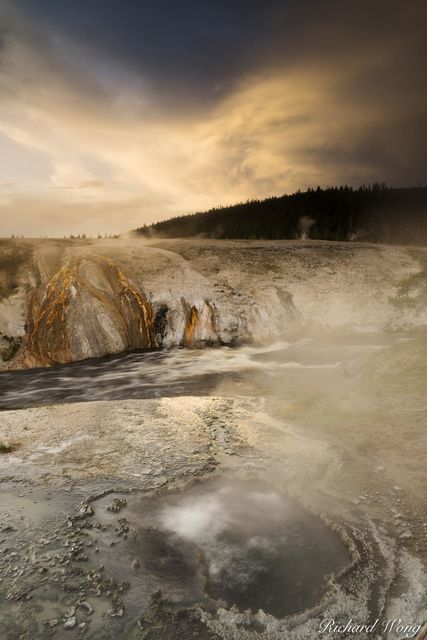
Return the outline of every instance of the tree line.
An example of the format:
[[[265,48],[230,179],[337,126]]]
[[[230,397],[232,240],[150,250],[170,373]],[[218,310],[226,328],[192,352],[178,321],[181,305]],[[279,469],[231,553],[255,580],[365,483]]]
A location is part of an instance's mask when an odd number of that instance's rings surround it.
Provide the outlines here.
[[[217,207],[208,211],[179,216],[136,229],[136,235],[146,237],[199,237],[229,239],[284,239],[307,238],[343,241],[361,241],[410,244],[425,244],[427,240],[427,187],[396,188],[376,183],[372,185],[363,185],[356,189],[348,186],[310,189],[303,192],[257,200],[252,200],[230,206]]]

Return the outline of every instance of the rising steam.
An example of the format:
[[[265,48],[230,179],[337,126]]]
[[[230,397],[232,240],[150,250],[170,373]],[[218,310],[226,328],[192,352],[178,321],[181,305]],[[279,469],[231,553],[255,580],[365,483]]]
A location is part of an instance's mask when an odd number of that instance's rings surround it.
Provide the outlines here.
[[[300,239],[303,240],[309,239],[310,235],[310,231],[315,224],[315,220],[309,216],[303,216],[299,219],[298,226],[300,235]]]

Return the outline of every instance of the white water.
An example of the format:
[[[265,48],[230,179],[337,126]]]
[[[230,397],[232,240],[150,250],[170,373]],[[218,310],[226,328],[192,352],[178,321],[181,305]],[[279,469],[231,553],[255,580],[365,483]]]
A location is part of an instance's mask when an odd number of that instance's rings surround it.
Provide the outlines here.
[[[8,372],[0,375],[0,408],[17,408],[63,402],[87,401],[183,395],[200,395],[213,394],[220,387],[222,393],[227,393],[227,386],[238,382],[244,386],[258,384],[265,388],[273,388],[285,381],[298,379],[299,372],[320,381],[329,377],[345,379],[360,362],[376,353],[384,352],[392,354],[399,344],[414,344],[415,336],[400,334],[363,334],[365,335],[306,339],[295,342],[277,342],[266,347],[246,346],[235,348],[227,347],[195,350],[181,349],[160,350],[153,352],[135,352],[48,368]]]

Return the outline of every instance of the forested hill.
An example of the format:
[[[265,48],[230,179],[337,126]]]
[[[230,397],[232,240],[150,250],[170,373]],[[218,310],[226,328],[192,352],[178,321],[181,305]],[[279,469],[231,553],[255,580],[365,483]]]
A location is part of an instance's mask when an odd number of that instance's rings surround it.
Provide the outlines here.
[[[427,187],[407,188],[393,188],[376,184],[372,186],[355,189],[348,187],[320,188],[278,197],[271,197],[264,200],[254,200],[231,206],[215,208],[205,212],[179,216],[137,229],[134,233],[147,237],[196,237],[246,239],[285,239],[306,238],[348,241],[364,241],[409,244],[427,244]]]

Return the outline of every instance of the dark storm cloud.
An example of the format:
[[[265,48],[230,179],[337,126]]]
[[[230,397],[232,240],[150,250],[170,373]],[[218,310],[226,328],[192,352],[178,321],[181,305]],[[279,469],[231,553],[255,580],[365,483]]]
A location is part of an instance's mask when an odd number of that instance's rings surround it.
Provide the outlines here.
[[[336,64],[339,55],[344,66],[350,58],[360,59],[367,55],[375,56],[382,47],[389,50],[391,67],[388,71],[397,77],[413,78],[421,75],[426,45],[426,3],[421,0],[379,0],[375,2],[332,0],[202,0],[161,0],[154,2],[147,0],[116,0],[59,2],[55,0],[15,0],[13,6],[29,12],[33,20],[58,36],[64,36],[98,51],[100,58],[119,60],[131,70],[149,79],[155,89],[173,98],[178,95],[197,96],[201,100],[218,97],[231,90],[244,73],[264,68],[266,63],[283,68],[300,64],[315,66],[324,60]]]
[[[36,168],[36,154],[21,172],[23,182],[31,173],[41,186],[41,173],[46,179],[37,194],[37,210],[41,212],[43,195],[51,188],[82,192],[95,203],[106,189],[119,201],[148,194],[157,203],[164,197],[169,209],[162,213],[160,205],[150,210],[146,198],[128,226],[142,224],[147,216],[168,214],[319,185],[381,181],[396,185],[427,184],[425,161],[427,142],[427,75],[424,68],[427,51],[427,3],[423,0],[227,0],[153,1],[143,0],[0,0],[0,131],[16,145],[14,156],[19,160],[24,152],[45,154]],[[19,183],[19,174],[5,177]]]
[[[58,40],[62,37],[91,50],[103,69],[115,61],[144,81],[159,111],[165,113],[176,110],[189,113],[215,105],[235,90],[246,76],[280,70],[284,73],[294,69],[312,69],[328,76],[333,73],[338,76],[336,99],[351,109],[351,104],[383,109],[386,128],[389,120],[397,127],[396,134],[417,139],[420,133],[411,123],[412,114],[418,122],[417,111],[424,111],[427,87],[424,66],[427,50],[427,4],[422,0],[379,0],[375,2],[332,0],[266,0],[187,0],[179,3],[175,0],[143,1],[117,0],[59,2],[55,0],[15,0],[14,6],[30,13],[32,19]]]
[[[194,99],[197,104],[217,100],[233,88],[233,84],[250,67],[256,66],[273,37],[278,38],[277,21],[283,10],[283,1],[275,0],[266,3],[250,0],[242,1],[212,0],[179,2],[171,0],[148,1],[106,0],[102,2],[43,0],[16,0],[15,6],[27,11],[33,19],[50,31],[71,39],[97,51],[101,59],[113,59],[127,68],[132,73],[140,74],[163,99],[189,103]]]

